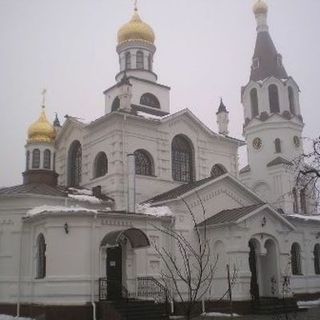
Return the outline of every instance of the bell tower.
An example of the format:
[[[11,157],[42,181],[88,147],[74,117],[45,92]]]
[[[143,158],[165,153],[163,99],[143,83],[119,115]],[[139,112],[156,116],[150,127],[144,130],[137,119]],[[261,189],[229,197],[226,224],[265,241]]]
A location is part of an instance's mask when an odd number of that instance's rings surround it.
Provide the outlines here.
[[[56,130],[52,124],[48,120],[46,116],[44,102],[43,100],[42,110],[39,119],[30,126],[28,130],[28,139],[25,147],[26,151],[26,169],[23,173],[23,184],[31,184],[35,183],[45,184],[56,187],[58,175],[55,171],[55,144]]]
[[[268,11],[268,5],[262,0],[258,0],[254,5],[253,10],[257,24],[257,37],[252,62],[249,82],[241,89],[241,98],[243,106],[245,122],[243,128],[243,133],[247,143],[248,165],[240,171],[241,180],[251,187],[267,201],[284,210],[292,211],[292,203],[290,194],[292,187],[292,178],[288,177],[284,166],[290,166],[290,161],[303,153],[301,135],[304,126],[300,108],[299,97],[300,90],[294,79],[288,75],[284,66],[281,54],[278,52],[270,35],[267,21]]]
[[[154,70],[153,66],[154,56],[156,51],[155,40],[155,34],[151,26],[142,20],[138,11],[136,2],[133,13],[130,21],[121,26],[117,34],[117,45],[116,50],[119,57],[119,72],[115,75],[116,85],[104,91],[105,99],[105,113],[120,111],[131,112],[134,114],[138,112],[147,113],[160,116],[167,115],[170,111],[170,87],[158,83],[158,77]],[[124,88],[123,83],[123,78],[131,84],[129,89],[130,93],[127,97],[126,104],[126,108],[120,106],[120,99],[124,97],[123,92]]]

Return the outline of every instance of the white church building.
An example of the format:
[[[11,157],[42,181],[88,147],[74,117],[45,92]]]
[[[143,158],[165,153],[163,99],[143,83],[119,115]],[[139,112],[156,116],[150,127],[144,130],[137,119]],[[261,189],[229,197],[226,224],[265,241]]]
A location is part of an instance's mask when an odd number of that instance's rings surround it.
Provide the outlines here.
[[[295,186],[295,174],[291,168],[291,160],[302,154],[303,107],[299,102],[299,88],[294,78],[288,75],[270,35],[267,21],[268,7],[263,1],[258,0],[253,9],[257,23],[257,35],[249,81],[240,89],[244,114],[243,127],[244,141],[230,137],[228,131],[229,113],[222,100],[217,112],[218,133],[214,132],[203,123],[187,108],[170,114],[170,87],[159,83],[153,65],[156,50],[154,30],[141,19],[136,8],[130,21],[118,30],[119,71],[114,85],[104,91],[105,101],[104,115],[89,124],[69,116],[61,126],[57,117],[52,125],[47,119],[44,105],[39,119],[29,127],[26,145],[26,164],[22,185],[0,189],[0,313],[6,312],[33,315],[45,312],[47,319],[72,319],[76,313],[78,319],[95,319],[99,300],[115,300],[125,292],[135,298],[152,298],[152,284],[161,283],[161,273],[165,266],[155,247],[164,248],[174,255],[179,253],[172,240],[158,229],[171,228],[193,243],[195,223],[200,230],[206,229],[206,237],[211,249],[212,263],[216,263],[212,286],[205,296],[206,300],[218,300],[228,288],[226,264],[236,269],[237,275],[232,291],[234,301],[249,301],[265,297],[282,297],[283,280],[290,276],[290,289],[289,296],[320,293],[320,217],[316,215],[315,202]],[[240,170],[238,160],[238,148],[247,144],[248,165]],[[193,221],[189,208],[195,217]]]

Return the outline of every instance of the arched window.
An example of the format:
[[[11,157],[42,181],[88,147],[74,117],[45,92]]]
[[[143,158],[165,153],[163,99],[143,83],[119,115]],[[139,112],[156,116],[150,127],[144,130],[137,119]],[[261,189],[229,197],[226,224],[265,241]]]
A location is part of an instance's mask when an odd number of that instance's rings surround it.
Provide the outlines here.
[[[115,111],[119,109],[120,105],[120,101],[119,97],[116,97],[113,101],[111,109],[111,111]]]
[[[172,176],[174,181],[188,182],[192,181],[194,177],[193,166],[193,148],[190,142],[186,138],[181,135],[179,135],[173,138],[171,149],[172,153]]]
[[[252,117],[255,117],[259,115],[258,99],[257,90],[258,89],[254,88],[250,91],[251,107],[251,111]]]
[[[103,176],[108,172],[108,160],[106,154],[103,152],[99,152],[95,159],[94,164],[94,176],[95,178]]]
[[[288,92],[289,104],[290,112],[295,115],[296,114],[295,107],[295,101],[294,94],[293,90],[291,86],[288,87]]]
[[[47,148],[44,152],[43,164],[43,168],[46,169],[50,169],[51,165],[51,151],[48,149]]]
[[[129,52],[128,51],[125,55],[125,70],[131,69],[131,53]]]
[[[29,168],[30,162],[30,152],[29,149],[26,153],[26,170],[30,169]]]
[[[148,70],[151,71],[152,71],[152,57],[151,53],[148,57]]]
[[[38,235],[37,240],[37,246],[36,265],[36,278],[38,279],[45,278],[46,274],[46,246],[45,239],[42,233]]]
[[[40,167],[40,150],[38,149],[34,149],[32,153],[32,168],[36,169]]]
[[[291,262],[292,274],[295,275],[302,275],[301,262],[301,251],[300,247],[298,243],[293,243],[291,249]]]
[[[150,93],[146,93],[142,95],[140,99],[140,104],[143,105],[149,106],[155,108],[160,108],[160,103],[156,96]]]
[[[136,56],[136,68],[139,69],[144,69],[144,53],[141,51],[137,51]]]
[[[138,175],[152,176],[153,174],[153,162],[151,156],[147,151],[139,149],[134,152],[135,160],[135,173]]]
[[[320,245],[318,244],[316,244],[314,248],[314,264],[315,274],[320,275]]]
[[[276,85],[272,84],[273,85],[270,85],[268,89],[269,93],[270,113],[280,113],[279,98],[278,88]]]
[[[300,203],[301,211],[303,214],[307,214],[307,207],[306,194],[305,189],[301,189],[300,192]]]
[[[275,152],[277,153],[281,153],[281,140],[278,138],[276,138],[274,142],[275,146]]]
[[[293,211],[294,213],[298,213],[298,198],[297,189],[295,188],[292,189],[293,199]]]
[[[223,165],[219,164],[215,164],[212,168],[210,174],[212,177],[216,177],[215,178],[220,176],[226,173],[227,173],[227,171],[225,167]]]
[[[68,185],[71,186],[79,186],[81,181],[82,169],[82,150],[80,142],[76,140],[71,145],[69,149],[68,160]]]

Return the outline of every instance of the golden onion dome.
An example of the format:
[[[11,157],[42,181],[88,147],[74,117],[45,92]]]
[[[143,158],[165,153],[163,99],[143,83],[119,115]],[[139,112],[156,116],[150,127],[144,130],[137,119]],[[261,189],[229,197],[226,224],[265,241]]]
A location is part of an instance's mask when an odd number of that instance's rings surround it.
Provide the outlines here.
[[[54,142],[54,140],[56,136],[56,131],[52,124],[48,121],[43,106],[43,109],[40,116],[38,120],[31,125],[28,130],[28,142],[39,142],[50,143]]]
[[[259,0],[254,4],[253,9],[254,14],[266,14],[268,11],[268,6],[263,0]]]
[[[140,40],[152,43],[153,44],[155,40],[155,35],[153,30],[149,25],[142,21],[136,9],[135,9],[134,13],[130,21],[121,27],[118,32],[118,44],[122,43],[126,41],[135,40]]]

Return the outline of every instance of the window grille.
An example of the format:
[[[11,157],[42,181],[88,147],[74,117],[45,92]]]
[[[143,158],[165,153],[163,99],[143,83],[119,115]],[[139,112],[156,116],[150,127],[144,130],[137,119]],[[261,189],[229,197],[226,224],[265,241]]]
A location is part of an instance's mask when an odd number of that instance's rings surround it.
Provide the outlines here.
[[[278,88],[276,85],[272,84],[273,85],[270,85],[268,89],[269,93],[270,113],[280,113],[279,97]]]
[[[103,176],[108,172],[108,160],[106,155],[104,152],[100,152],[96,157],[95,162],[95,172],[94,176],[95,178]]]
[[[49,149],[46,149],[44,152],[43,167],[45,169],[50,169],[51,165],[51,153]]]
[[[319,275],[320,273],[320,245],[318,244],[316,244],[314,248],[314,264],[315,274]]]
[[[259,115],[258,99],[257,90],[256,88],[253,88],[250,92],[251,105],[251,109],[252,117],[255,117]]]
[[[172,174],[173,180],[178,181],[185,182],[189,182],[193,180],[193,152],[192,147],[188,141],[184,137],[180,136],[176,136],[172,142]]]
[[[140,104],[143,105],[149,106],[155,108],[160,108],[160,103],[156,96],[150,93],[146,93],[142,95],[140,99]]]
[[[32,168],[36,169],[40,167],[40,150],[38,149],[34,149],[32,155]]]
[[[79,186],[81,182],[82,172],[82,150],[81,145],[79,141],[74,141],[71,146],[69,150],[69,163],[68,167],[69,171],[69,186]]]
[[[291,260],[292,274],[295,275],[302,275],[301,264],[301,251],[300,247],[298,243],[293,243],[291,249]]]
[[[36,274],[36,278],[41,279],[41,278],[45,278],[46,274],[46,246],[45,239],[43,235],[44,234],[39,234],[38,238],[37,239],[37,259]]]
[[[152,176],[153,174],[153,168],[151,156],[145,151],[143,150],[137,150],[134,152],[135,158],[135,173],[138,175]]]
[[[136,55],[136,68],[139,69],[144,69],[144,53],[142,51],[138,51]]]

